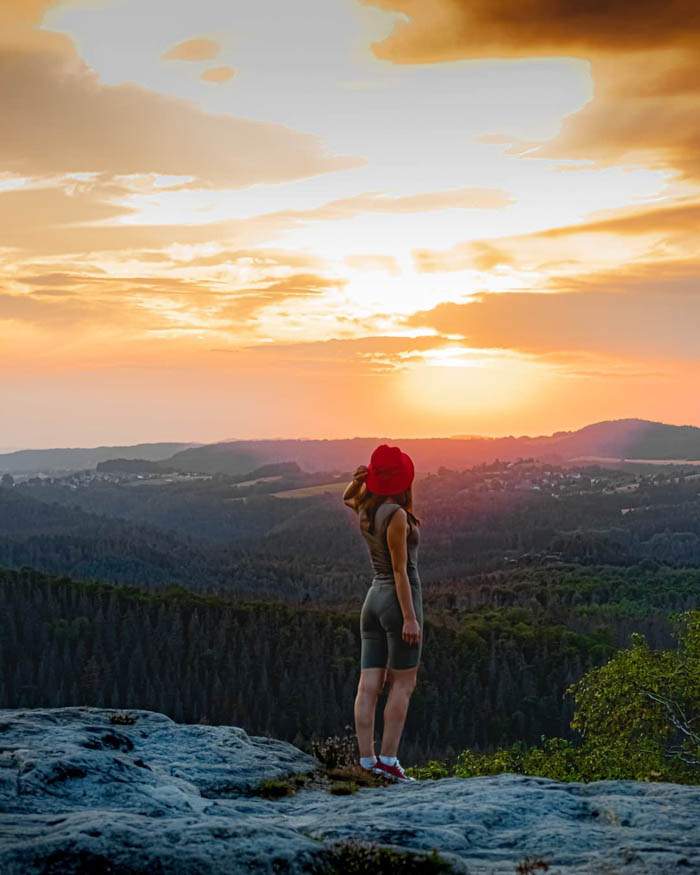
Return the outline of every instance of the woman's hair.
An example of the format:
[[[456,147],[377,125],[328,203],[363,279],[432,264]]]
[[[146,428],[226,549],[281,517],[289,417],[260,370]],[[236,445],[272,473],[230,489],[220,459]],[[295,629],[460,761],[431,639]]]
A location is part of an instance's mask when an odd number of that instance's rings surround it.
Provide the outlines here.
[[[412,513],[413,503],[412,486],[392,496],[382,495],[374,493],[367,489],[366,484],[363,484],[363,487],[357,499],[358,514],[363,512],[367,520],[367,530],[370,534],[374,533],[375,516],[378,508],[385,501],[393,497],[399,505],[405,509],[410,524],[420,526],[420,520]]]

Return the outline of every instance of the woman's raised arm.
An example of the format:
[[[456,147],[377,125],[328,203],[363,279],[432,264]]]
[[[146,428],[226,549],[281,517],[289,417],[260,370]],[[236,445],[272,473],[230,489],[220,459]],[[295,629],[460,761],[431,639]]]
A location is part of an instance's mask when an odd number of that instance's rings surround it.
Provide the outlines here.
[[[347,486],[343,494],[343,502],[357,512],[357,503],[356,498],[367,475],[367,467],[363,465],[359,465],[356,470],[351,481]]]

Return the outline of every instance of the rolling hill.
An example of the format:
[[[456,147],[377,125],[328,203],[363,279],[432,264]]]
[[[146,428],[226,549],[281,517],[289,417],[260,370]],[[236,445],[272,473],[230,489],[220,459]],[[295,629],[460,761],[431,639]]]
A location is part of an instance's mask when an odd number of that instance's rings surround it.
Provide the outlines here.
[[[20,474],[51,473],[62,473],[95,468],[98,463],[116,458],[127,459],[139,459],[151,461],[161,461],[180,451],[200,445],[191,443],[170,442],[164,443],[139,444],[128,446],[103,446],[91,448],[24,449],[8,453],[0,454],[0,473]]]
[[[332,440],[241,440],[204,445],[180,451],[167,460],[168,464],[183,471],[238,474],[260,465],[286,461],[295,462],[308,471],[347,471],[367,461],[377,443],[397,443],[413,457],[417,470],[436,471],[441,467],[459,469],[485,462],[531,457],[556,463],[587,456],[608,458],[700,460],[700,427],[679,426],[637,419],[622,419],[595,423],[578,430],[545,436],[509,436],[497,438],[443,438],[411,439],[372,437]]]
[[[460,469],[486,462],[530,457],[554,463],[590,458],[660,460],[700,460],[700,428],[689,425],[680,426],[638,419],[620,419],[594,423],[577,430],[537,436],[467,437],[410,439],[381,436],[340,439],[271,439],[235,440],[212,443],[166,443],[18,451],[0,455],[0,474],[60,473],[95,468],[99,463],[115,459],[157,461],[182,472],[240,475],[262,466],[294,462],[306,471],[347,472],[359,464],[366,464],[373,449],[380,443],[397,443],[413,457],[417,469],[424,472],[437,471],[441,467]]]

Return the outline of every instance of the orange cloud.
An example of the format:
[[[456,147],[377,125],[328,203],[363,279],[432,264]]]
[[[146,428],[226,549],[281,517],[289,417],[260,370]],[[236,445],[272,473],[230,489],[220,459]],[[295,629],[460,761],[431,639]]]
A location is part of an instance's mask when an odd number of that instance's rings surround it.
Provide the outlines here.
[[[254,287],[249,289],[239,289],[226,296],[225,302],[218,315],[222,318],[228,320],[232,329],[240,327],[242,321],[250,320],[261,310],[270,305],[296,298],[314,297],[324,294],[327,290],[340,287],[346,283],[341,279],[310,274],[297,274],[279,278],[264,279],[256,283]]]
[[[101,224],[105,221],[133,214],[135,208],[117,203],[133,193],[131,185],[115,183],[107,173],[79,182],[69,177],[61,177],[10,190],[0,191],[0,225],[3,229],[2,245],[48,256],[76,254],[80,253],[83,257],[95,252],[123,252],[143,260],[168,261],[172,257],[152,251],[177,244],[194,246],[207,242],[218,247],[236,247],[235,252],[241,247],[251,247],[264,242],[284,230],[300,223],[303,212],[297,214],[281,211],[240,219],[224,219],[207,222],[160,224]],[[212,265],[226,262],[226,255],[214,255],[201,258],[211,258]],[[299,257],[304,261],[310,257],[302,253]],[[252,259],[253,250],[246,249]]]
[[[14,1],[2,10],[7,29],[0,38],[0,103],[3,108],[3,134],[0,140],[0,166],[15,173],[34,177],[69,173],[148,174],[194,177],[200,186],[233,187],[286,181],[360,165],[362,160],[327,155],[319,138],[279,125],[207,113],[190,101],[165,96],[130,83],[107,87],[78,56],[71,41],[35,28],[51,2],[33,2],[28,5]]]
[[[448,209],[502,209],[514,202],[512,196],[503,190],[492,188],[467,187],[458,189],[452,189],[401,196],[388,195],[380,192],[369,192],[328,202],[318,207],[305,210],[288,210],[267,214],[269,218],[305,221],[323,221],[347,219],[365,213],[412,213],[436,211]]]
[[[376,255],[372,254],[365,255],[361,254],[349,255],[345,257],[345,263],[351,268],[363,271],[376,271],[385,272],[397,276],[400,272],[398,264],[395,258],[391,256]]]
[[[236,70],[229,66],[219,66],[221,67],[210,68],[206,70],[201,74],[200,78],[204,81],[218,84],[222,84],[231,80],[236,74]]]
[[[52,7],[57,5],[60,0],[4,0],[0,6],[0,48],[9,47],[15,50],[42,50],[70,54],[72,50],[72,42],[66,35],[37,30],[46,12]]]
[[[17,173],[32,176],[78,172],[93,172],[115,174],[159,173],[164,175],[195,176],[201,186],[232,187],[289,180],[358,165],[357,159],[326,156],[318,138],[277,125],[206,113],[188,101],[166,97],[131,84],[104,86],[86,66],[74,59],[69,63],[55,55],[4,52],[0,53],[0,100],[3,106],[3,136],[0,140],[0,165]],[[46,136],[50,135],[52,148],[46,148]]]
[[[504,266],[543,270],[582,263],[593,259],[591,247],[597,244],[589,238],[602,236],[628,238],[658,261],[672,260],[685,257],[682,253],[695,251],[697,238],[697,229],[700,224],[700,203],[691,199],[674,202],[667,206],[655,206],[619,211],[604,217],[577,224],[551,228],[532,233],[488,240],[469,240],[444,250],[420,249],[413,253],[417,268],[422,272],[458,271],[472,269],[487,271]]]
[[[626,0],[611,0],[605,3],[563,3],[559,0],[517,0],[461,2],[457,0],[365,0],[366,3],[403,15],[387,38],[372,46],[376,56],[397,63],[430,63],[468,58],[568,55],[591,59],[596,91],[593,101],[565,121],[561,134],[546,144],[528,152],[528,157],[589,159],[603,166],[622,162],[675,170],[683,180],[700,178],[700,136],[697,124],[697,98],[700,87],[700,66],[697,61],[700,44],[700,8],[695,0],[638,0],[633,5]]]
[[[259,311],[296,299],[319,297],[343,286],[347,280],[309,270],[314,261],[311,257],[279,250],[241,250],[219,254],[213,262],[211,258],[178,262],[172,260],[163,276],[140,275],[118,269],[108,273],[85,258],[82,266],[66,270],[46,262],[20,262],[14,269],[7,263],[4,272],[6,287],[0,299],[0,322],[29,325],[57,343],[69,342],[75,349],[75,338],[71,336],[74,326],[88,327],[127,343],[135,337],[164,334],[171,338],[195,334],[228,339],[247,337],[252,340],[258,335]],[[92,343],[84,337],[78,345],[83,355]],[[206,270],[218,265],[226,270],[219,271]],[[126,257],[136,261],[135,253],[126,253]]]
[[[376,56],[398,63],[422,63],[471,57],[520,56],[553,54],[587,54],[593,51],[635,51],[656,47],[660,44],[684,47],[697,45],[700,20],[696,0],[638,0],[632,5],[626,0],[609,0],[605,3],[565,2],[558,0],[503,0],[497,3],[486,0],[365,0],[367,4],[401,14],[391,34],[373,47]]]
[[[623,211],[611,216],[578,224],[549,229],[533,235],[543,238],[564,237],[578,234],[599,233],[610,233],[630,235],[653,232],[677,232],[696,231],[700,222],[700,203],[690,200],[675,203],[669,206],[651,207]]]
[[[240,347],[232,353],[237,355],[245,351],[253,367],[264,363],[265,367],[283,370],[300,368],[313,370],[328,367],[350,374],[354,373],[358,375],[391,372],[399,368],[408,360],[454,344],[440,336],[406,336],[374,335],[349,338],[332,338],[327,340],[291,343],[260,344]]]
[[[480,294],[467,303],[443,303],[430,310],[418,312],[404,319],[408,328],[428,327],[443,334],[459,334],[467,346],[509,349],[540,356],[547,355],[564,360],[573,352],[619,359],[636,358],[640,360],[662,359],[700,362],[700,346],[697,341],[700,319],[700,297],[695,280],[667,288],[658,288],[664,274],[659,270],[657,276],[637,283],[633,293],[627,290],[623,280],[608,276],[608,290],[595,289],[582,292],[525,292]]]
[[[187,260],[187,267],[223,267],[231,265],[259,268],[267,268],[282,267],[292,269],[318,270],[325,265],[324,260],[314,255],[294,250],[255,248],[257,249],[224,250],[212,255],[194,257]]]
[[[3,229],[3,245],[19,245],[23,239],[32,238],[39,244],[48,230],[63,226],[102,221],[132,214],[133,208],[114,203],[112,198],[118,193],[124,196],[128,190],[115,187],[105,189],[82,185],[67,185],[61,188],[55,186],[35,185],[0,192],[0,225]]]
[[[179,43],[166,51],[160,56],[164,60],[197,61],[210,60],[216,57],[219,53],[221,48],[219,43],[213,40],[205,38],[192,38]]]
[[[561,131],[555,138],[529,153],[529,157],[593,160],[599,167],[622,163],[639,165],[655,169],[673,169],[681,180],[696,181],[700,176],[700,133],[697,122],[700,87],[697,56],[700,45],[691,54],[650,51],[647,56],[628,55],[615,59],[600,58],[594,61],[592,70],[596,84],[596,96],[583,109],[564,120]]]

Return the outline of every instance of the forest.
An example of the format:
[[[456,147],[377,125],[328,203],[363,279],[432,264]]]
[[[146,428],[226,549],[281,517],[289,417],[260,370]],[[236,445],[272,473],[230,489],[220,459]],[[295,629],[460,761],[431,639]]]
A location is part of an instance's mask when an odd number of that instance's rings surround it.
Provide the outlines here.
[[[5,621],[0,632],[0,706],[26,707],[77,704],[158,710],[186,722],[234,723],[255,734],[270,734],[308,748],[312,740],[345,733],[352,720],[352,704],[358,673],[359,637],[356,612],[195,594],[181,587],[154,591],[50,577],[30,569],[0,573],[0,593]],[[534,744],[542,735],[570,737],[571,703],[563,694],[566,687],[591,668],[605,663],[625,637],[624,630],[643,629],[661,645],[669,639],[668,612],[700,600],[700,576],[647,572],[640,585],[631,569],[594,582],[585,569],[573,567],[552,586],[544,586],[536,573],[480,589],[471,607],[427,603],[424,657],[403,743],[406,758],[417,762],[450,756],[467,746],[486,751],[519,740]],[[634,601],[642,588],[646,601]]]
[[[345,481],[287,466],[271,478],[248,475],[249,480],[223,475],[177,481],[118,479],[93,472],[82,477],[35,479],[0,489],[0,564],[9,567],[27,566],[80,579],[134,584],[150,588],[177,584],[205,592],[250,595],[299,603],[305,601],[353,605],[369,582],[369,564],[353,513],[339,499]],[[461,471],[442,470],[416,481],[414,501],[422,526],[420,569],[423,584],[462,592],[466,578],[517,566],[559,562],[595,565],[700,568],[700,481],[697,473],[662,470],[640,473],[594,467],[566,468],[525,461],[518,464],[495,463]],[[303,489],[311,480],[316,485],[308,495]]]

